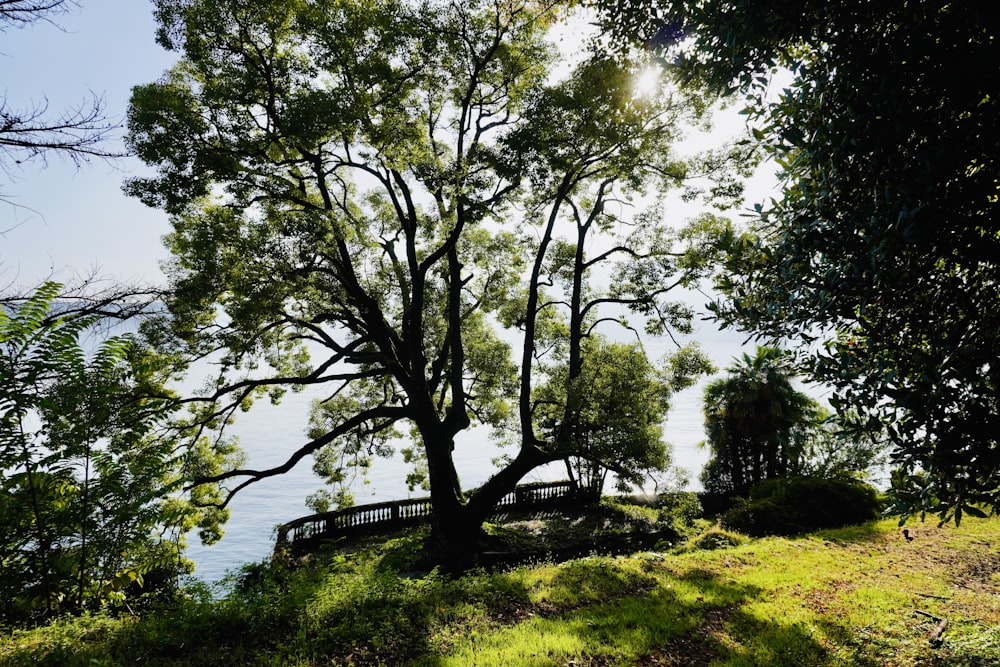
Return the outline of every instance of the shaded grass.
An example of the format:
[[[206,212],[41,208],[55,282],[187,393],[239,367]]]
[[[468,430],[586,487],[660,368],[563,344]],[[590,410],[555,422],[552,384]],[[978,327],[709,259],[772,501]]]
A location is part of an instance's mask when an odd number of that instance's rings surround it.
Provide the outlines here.
[[[822,532],[795,539],[765,538],[726,548],[698,549],[694,539],[675,552],[646,552],[623,556],[592,556],[559,563],[543,561],[501,571],[476,570],[455,578],[432,572],[411,572],[422,535],[408,534],[369,545],[356,553],[328,552],[297,562],[280,561],[248,568],[242,582],[223,600],[194,596],[141,618],[93,617],[63,621],[34,631],[6,632],[0,641],[0,665],[314,665],[523,666],[686,665],[975,666],[1000,665],[1000,520],[965,520],[960,528],[919,524],[909,527],[913,541],[906,541],[892,522]],[[949,622],[940,642],[932,643],[929,637],[942,618]],[[564,524],[554,534],[567,535]]]

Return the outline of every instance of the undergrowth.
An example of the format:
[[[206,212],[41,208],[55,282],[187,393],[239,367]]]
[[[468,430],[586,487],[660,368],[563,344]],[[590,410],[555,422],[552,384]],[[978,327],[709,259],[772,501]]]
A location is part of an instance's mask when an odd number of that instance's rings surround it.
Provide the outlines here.
[[[217,600],[195,586],[184,597],[141,616],[89,616],[61,620],[41,629],[5,631],[0,641],[0,665],[291,665],[545,666],[670,665],[1000,666],[1000,520],[965,520],[960,528],[910,525],[908,540],[888,521],[791,538],[750,539],[710,530],[673,545],[663,540],[656,549],[625,555],[593,555],[560,562],[544,559],[510,568],[472,570],[458,577],[416,569],[422,534],[414,531],[348,551],[329,551],[299,559],[279,559],[246,567],[231,579],[226,597]],[[496,527],[496,532],[534,531],[565,536],[580,528],[565,524],[547,533],[542,525]],[[657,523],[648,508],[634,511],[635,518]]]

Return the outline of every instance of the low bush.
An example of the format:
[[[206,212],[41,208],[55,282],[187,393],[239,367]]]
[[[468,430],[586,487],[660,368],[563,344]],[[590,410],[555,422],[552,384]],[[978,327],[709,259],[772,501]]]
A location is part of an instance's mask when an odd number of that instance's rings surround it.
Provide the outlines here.
[[[749,538],[745,535],[730,530],[726,530],[718,527],[713,527],[702,533],[685,544],[680,550],[681,553],[698,550],[710,551],[738,546],[747,542]]]
[[[721,523],[724,527],[754,536],[775,535],[793,535],[820,529],[865,523],[879,517],[881,508],[877,490],[861,481],[849,478],[789,478],[765,480],[751,490],[749,500],[739,499],[734,506],[722,515]]]
[[[703,509],[697,493],[676,491],[665,493],[658,496],[655,505],[659,512],[659,521],[669,521],[677,531],[682,533],[694,527],[697,520],[703,517]]]
[[[703,517],[712,520],[718,519],[720,516],[733,507],[736,497],[731,493],[719,493],[701,492],[696,494],[703,511]]]

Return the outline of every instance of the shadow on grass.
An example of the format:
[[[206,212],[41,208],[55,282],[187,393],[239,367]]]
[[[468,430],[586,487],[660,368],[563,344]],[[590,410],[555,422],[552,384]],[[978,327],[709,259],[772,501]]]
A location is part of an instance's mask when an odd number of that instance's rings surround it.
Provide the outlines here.
[[[823,539],[835,543],[863,544],[884,539],[887,534],[882,520],[856,525],[852,525],[838,528],[824,529],[809,533],[805,537]],[[900,540],[906,539],[900,536]]]
[[[757,587],[725,579],[710,571],[694,569],[674,575],[670,559],[585,559],[502,573],[471,572],[459,579],[432,574],[408,579],[384,564],[400,555],[392,549],[356,561],[329,554],[299,568],[268,567],[256,576],[251,589],[235,590],[226,600],[194,600],[69,641],[66,637],[5,664],[18,665],[274,665],[386,665],[534,667],[544,665],[827,665],[826,650],[805,628],[776,619],[758,619],[743,608],[763,594]]]
[[[650,661],[642,664],[716,665],[768,665],[781,666],[820,665],[827,664],[830,657],[827,650],[809,627],[779,618],[761,618],[747,610],[747,604],[760,598],[765,592],[755,586],[723,580],[718,574],[707,570],[695,569],[678,576],[678,580],[691,586],[698,593],[694,602],[687,601],[687,607],[697,620],[695,626],[687,633],[669,641],[661,648],[650,653]]]
[[[135,620],[53,631],[24,654],[0,656],[0,665],[224,665],[241,664],[256,665],[541,665],[828,665],[827,651],[809,628],[779,619],[760,619],[745,608],[763,594],[760,589],[703,569],[673,573],[670,558],[640,558],[629,565],[606,559],[586,558],[548,567],[555,572],[540,576],[524,570],[496,573],[473,571],[457,579],[435,574],[407,577],[406,566],[419,546],[421,536],[412,534],[351,556],[327,552],[300,562],[250,566],[246,580],[224,600],[190,599]],[[830,532],[826,540],[864,541],[881,535],[874,527]],[[821,633],[839,643],[851,633],[825,618]]]
[[[137,618],[104,621],[98,633],[89,619],[75,620],[66,628],[51,626],[21,645],[25,650],[5,654],[0,645],[0,665],[20,665],[64,667],[137,664],[150,665],[401,665],[446,646],[472,625],[481,625],[484,619],[496,626],[517,622],[528,603],[529,592],[516,576],[473,572],[461,578],[449,578],[434,572],[408,577],[405,566],[419,546],[420,538],[410,535],[399,541],[348,556],[331,551],[293,562],[277,561],[246,567],[225,599],[212,599],[207,595],[181,600]]]
[[[640,571],[617,568],[613,561],[590,559],[564,565],[551,582],[552,590],[542,611],[512,626],[502,627],[456,646],[444,655],[422,657],[412,664],[423,667],[488,666],[531,667],[542,665],[602,666],[607,665],[676,665],[680,666],[739,665],[811,666],[829,664],[830,654],[810,628],[778,619],[759,619],[743,607],[763,595],[761,588],[723,579],[707,570],[693,570],[673,577],[664,563],[651,563]]]

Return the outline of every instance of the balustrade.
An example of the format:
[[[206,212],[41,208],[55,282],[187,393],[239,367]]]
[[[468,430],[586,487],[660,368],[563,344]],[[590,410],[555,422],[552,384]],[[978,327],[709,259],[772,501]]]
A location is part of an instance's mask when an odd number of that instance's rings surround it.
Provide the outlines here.
[[[343,536],[368,529],[391,529],[428,520],[432,514],[431,498],[418,498],[350,507],[334,511],[303,517],[277,527],[277,547],[288,545],[295,549],[300,549],[311,542]],[[496,506],[497,512],[506,512],[576,501],[581,498],[581,493],[574,481],[544,482],[520,485],[501,499]]]

